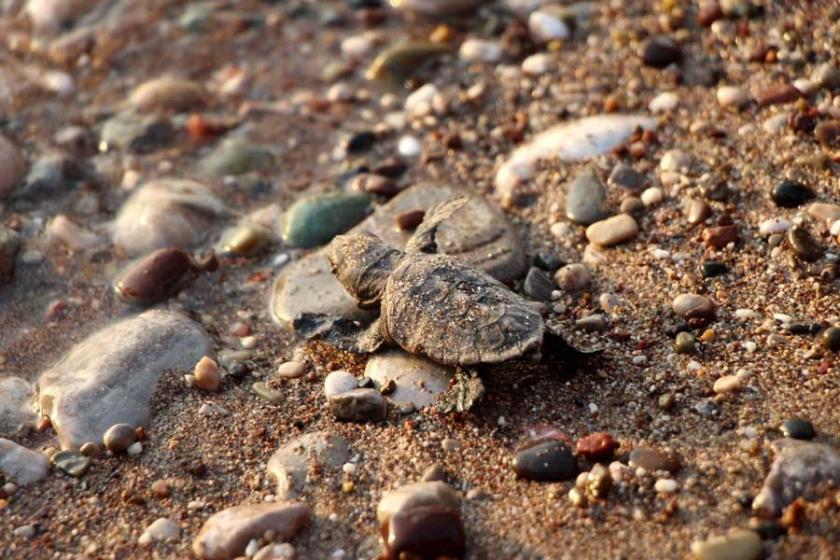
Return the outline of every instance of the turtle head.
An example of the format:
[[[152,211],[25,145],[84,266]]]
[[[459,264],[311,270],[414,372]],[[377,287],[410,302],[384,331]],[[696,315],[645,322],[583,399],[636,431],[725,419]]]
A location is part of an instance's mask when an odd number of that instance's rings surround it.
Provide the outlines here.
[[[332,268],[332,272],[348,292],[357,300],[359,307],[366,308],[374,308],[378,306],[387,280],[391,273],[404,257],[404,253],[387,245],[375,235],[368,233],[338,235],[330,244],[327,251],[327,256]]]

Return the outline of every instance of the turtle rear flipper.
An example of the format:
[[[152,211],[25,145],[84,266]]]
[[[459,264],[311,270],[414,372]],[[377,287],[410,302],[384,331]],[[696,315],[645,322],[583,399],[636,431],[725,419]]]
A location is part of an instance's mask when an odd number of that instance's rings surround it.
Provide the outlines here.
[[[300,316],[294,320],[293,327],[296,332],[307,339],[319,339],[342,350],[359,354],[366,354],[373,353],[384,345],[386,341],[380,330],[380,322],[378,318],[369,323],[365,323],[340,317],[307,313]]]

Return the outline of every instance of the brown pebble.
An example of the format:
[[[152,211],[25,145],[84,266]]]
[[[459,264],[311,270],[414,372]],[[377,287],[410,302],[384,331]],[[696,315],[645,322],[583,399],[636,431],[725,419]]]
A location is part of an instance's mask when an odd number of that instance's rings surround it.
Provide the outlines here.
[[[168,482],[163,479],[159,479],[152,483],[151,490],[154,496],[158,498],[167,498],[170,494],[170,487]]]
[[[620,445],[609,433],[603,432],[597,432],[584,437],[577,442],[576,451],[578,455],[590,460],[597,461],[609,460]]]
[[[835,146],[840,145],[840,120],[822,122],[815,127],[814,132],[815,137],[819,143],[828,146]]]
[[[789,84],[785,84],[771,87],[761,92],[756,98],[760,107],[765,107],[773,105],[789,103],[801,98],[801,92],[793,86]]]
[[[673,473],[679,470],[679,461],[672,455],[652,449],[646,448],[636,448],[630,453],[629,460],[629,465],[634,468],[642,468],[648,471],[656,471],[661,470]]]
[[[730,243],[738,241],[738,231],[737,226],[731,225],[725,226],[718,226],[706,228],[703,233],[703,238],[707,245],[719,249],[725,247]]]
[[[711,216],[711,208],[704,200],[691,198],[685,201],[684,206],[684,212],[690,224],[698,224],[703,222]]]
[[[397,228],[403,231],[411,231],[417,228],[422,222],[425,216],[425,211],[420,209],[416,210],[410,210],[403,212],[396,216],[395,220]]]
[[[206,474],[207,468],[205,464],[199,459],[195,459],[186,463],[184,466],[184,470],[190,474],[197,477],[202,477]]]
[[[92,442],[86,442],[81,446],[79,450],[81,454],[87,457],[95,457],[101,455],[101,449],[96,443]]]
[[[211,358],[204,356],[196,365],[194,371],[195,380],[194,383],[196,387],[208,391],[218,391],[221,380],[218,364]]]
[[[359,174],[352,182],[352,188],[361,191],[376,195],[388,197],[396,195],[401,190],[396,182],[386,176],[372,173]]]
[[[103,443],[106,448],[113,453],[124,453],[131,445],[137,441],[137,434],[135,428],[130,425],[122,423],[113,425],[107,430],[103,436]]]
[[[674,312],[681,317],[688,319],[710,319],[714,317],[715,313],[715,306],[713,302],[704,296],[696,294],[681,294],[674,299],[672,305]]]

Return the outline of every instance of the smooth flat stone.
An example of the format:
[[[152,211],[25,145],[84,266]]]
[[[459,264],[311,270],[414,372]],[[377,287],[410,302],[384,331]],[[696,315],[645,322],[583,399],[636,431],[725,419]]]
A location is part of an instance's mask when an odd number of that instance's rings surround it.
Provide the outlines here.
[[[815,195],[811,189],[805,185],[794,181],[783,181],[774,188],[771,193],[771,198],[777,206],[785,208],[795,208],[813,199]]]
[[[533,177],[535,163],[541,160],[556,158],[562,161],[578,161],[588,159],[608,152],[629,138],[637,127],[652,129],[656,127],[656,121],[652,118],[639,115],[596,115],[557,125],[536,135],[528,142],[516,149],[496,173],[495,184],[503,196],[514,189],[519,184]]]
[[[0,436],[13,436],[26,426],[34,426],[37,420],[37,415],[33,406],[33,390],[29,383],[23,379],[16,377],[0,377]]]
[[[172,76],[163,76],[145,82],[137,87],[132,93],[129,99],[129,104],[135,109],[139,111],[161,110],[184,111],[203,107],[206,102],[206,93],[203,87],[198,83]]]
[[[50,468],[48,459],[39,453],[28,449],[9,440],[0,438],[0,473],[15,483],[21,486],[42,480],[48,476]]]
[[[582,225],[589,225],[600,220],[605,217],[605,205],[607,192],[596,171],[593,167],[588,167],[568,185],[566,197],[565,210],[567,218],[573,222]]]
[[[376,389],[358,388],[335,395],[328,399],[330,409],[337,420],[351,422],[371,422],[383,420],[387,417],[387,401]]]
[[[704,296],[696,294],[681,294],[674,299],[672,303],[673,311],[678,315],[686,319],[698,318],[709,319],[713,318],[715,314],[715,305],[710,299]]]
[[[308,523],[311,513],[310,509],[307,505],[297,502],[278,502],[241,505],[218,512],[207,520],[193,542],[192,548],[194,555],[203,560],[229,560],[242,556],[251,539],[260,539],[266,531],[273,530],[278,541],[289,541]]]
[[[604,220],[596,222],[589,226],[586,231],[586,237],[590,242],[602,247],[608,247],[628,241],[636,237],[639,231],[638,225],[636,221],[633,217],[626,214],[620,214]]]
[[[321,432],[317,432],[301,436],[281,446],[272,456],[267,465],[267,473],[277,480],[278,488],[277,495],[287,499],[296,495],[303,490],[309,469],[316,465],[333,469],[337,469],[349,460],[351,451],[347,442],[343,437]]]
[[[398,405],[413,404],[415,408],[420,409],[432,404],[449,388],[450,382],[454,377],[453,370],[420,356],[409,354],[399,349],[392,349],[374,355],[369,358],[365,370],[365,376],[373,380],[378,390],[391,379],[396,383],[396,389],[387,397]]]
[[[644,448],[636,448],[630,453],[629,460],[629,465],[634,468],[642,468],[648,471],[666,471],[672,473],[679,471],[679,463],[672,455],[652,449]]]
[[[335,192],[314,195],[297,200],[285,213],[281,229],[281,235],[283,242],[293,247],[310,248],[327,244],[337,235],[344,233],[360,222],[370,213],[372,200],[368,194]]]
[[[553,440],[537,444],[519,451],[514,457],[513,466],[516,475],[520,478],[536,481],[561,481],[573,479],[578,473],[578,467],[575,457],[567,445],[562,442]]]
[[[552,292],[557,288],[552,277],[548,272],[540,268],[535,267],[531,267],[523,283],[523,293],[530,299],[536,301],[548,301],[551,297]]]
[[[112,425],[123,423],[135,426],[145,426],[151,418],[150,401],[160,374],[170,370],[191,370],[198,360],[210,351],[210,340],[197,324],[180,314],[161,310],[151,310],[104,328],[73,347],[58,363],[41,374],[38,383],[39,389],[38,400],[41,410],[49,417],[64,448],[76,448],[89,441],[98,442]]]
[[[67,475],[75,478],[79,478],[86,474],[92,464],[90,458],[82,454],[78,451],[72,450],[64,450],[56,453],[51,457],[51,463],[60,471]]]
[[[840,219],[840,205],[825,203],[811,203],[807,210],[808,214],[820,221],[830,224]]]
[[[26,172],[27,164],[25,159],[16,145],[4,135],[0,134],[0,201],[14,191],[22,180]]]
[[[803,497],[808,500],[813,500],[819,497],[816,493],[817,488],[821,483],[831,481],[836,485],[840,483],[840,453],[825,444],[786,438],[773,442],[772,447],[776,455],[773,463],[761,489],[753,502],[753,509],[763,516],[779,516],[785,507],[799,497]]]
[[[224,203],[205,186],[194,181],[177,179],[159,179],[147,183],[139,188],[123,205],[114,223],[113,241],[116,247],[131,256],[137,256],[165,247],[192,248],[206,238],[215,220],[226,213]]]

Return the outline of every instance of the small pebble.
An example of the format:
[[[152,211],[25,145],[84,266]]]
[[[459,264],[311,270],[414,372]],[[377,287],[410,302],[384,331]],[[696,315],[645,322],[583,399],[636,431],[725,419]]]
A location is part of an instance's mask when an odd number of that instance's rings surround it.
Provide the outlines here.
[[[103,443],[106,448],[113,453],[121,453],[126,452],[129,447],[137,441],[137,432],[135,428],[127,424],[115,424],[105,432],[103,439]]]
[[[194,383],[196,387],[208,391],[216,391],[220,388],[221,376],[217,362],[208,356],[203,356],[196,365],[194,369]]]

